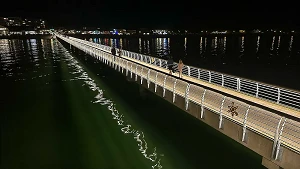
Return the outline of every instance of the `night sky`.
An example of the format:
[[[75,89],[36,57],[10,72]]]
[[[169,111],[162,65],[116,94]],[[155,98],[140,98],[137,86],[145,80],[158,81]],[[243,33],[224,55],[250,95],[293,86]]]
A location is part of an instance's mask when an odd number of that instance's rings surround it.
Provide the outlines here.
[[[192,28],[196,29],[203,28],[266,28],[272,27],[285,28],[299,28],[299,21],[297,17],[299,13],[296,8],[297,4],[290,3],[284,4],[285,1],[273,1],[269,3],[262,1],[254,1],[250,4],[243,1],[238,2],[224,1],[214,1],[210,0],[204,1],[189,1],[185,0],[177,1],[133,1],[111,0],[107,1],[103,0],[84,0],[78,1],[56,0],[54,1],[30,0],[24,1],[6,1],[5,4],[8,8],[1,5],[0,16],[6,17],[15,16],[39,18],[44,18],[47,22],[48,26],[58,26],[79,28],[84,26],[89,27],[112,28]]]

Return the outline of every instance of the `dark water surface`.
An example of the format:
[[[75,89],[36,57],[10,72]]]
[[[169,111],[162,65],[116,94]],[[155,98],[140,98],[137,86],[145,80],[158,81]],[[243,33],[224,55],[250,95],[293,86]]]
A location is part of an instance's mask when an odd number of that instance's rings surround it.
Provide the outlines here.
[[[213,169],[218,168],[257,169],[264,168],[261,164],[261,157],[198,120],[187,114],[169,103],[147,91],[146,96],[140,94],[138,84],[128,82],[124,76],[105,66],[84,53],[73,48],[70,50],[67,44],[61,44],[56,40],[34,39],[26,40],[0,40],[1,64],[0,70],[1,142],[1,153],[0,168],[6,169],[25,168],[58,168],[111,169],[145,169],[149,168],[182,169]]]
[[[247,34],[245,35],[221,35],[199,36],[191,36],[187,37],[179,36],[173,36],[162,38],[153,38],[149,37],[137,38],[131,37],[114,39],[104,38],[85,38],[88,40],[107,45],[113,45],[127,50],[163,58],[165,59],[171,55],[177,63],[179,59],[182,59],[185,64],[201,68],[207,69],[262,82],[300,91],[299,79],[300,75],[300,36],[283,34],[284,35],[261,34],[263,35]]]

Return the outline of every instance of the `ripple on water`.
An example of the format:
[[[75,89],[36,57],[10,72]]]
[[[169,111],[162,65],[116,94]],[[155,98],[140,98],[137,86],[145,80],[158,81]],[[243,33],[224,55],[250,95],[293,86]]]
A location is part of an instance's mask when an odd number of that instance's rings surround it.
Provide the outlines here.
[[[152,162],[152,166],[150,166],[154,169],[160,169],[164,166],[161,165],[161,158],[162,154],[158,155],[156,151],[157,151],[155,146],[152,151],[151,149],[150,149],[145,139],[145,135],[144,135],[143,131],[135,129],[134,127],[126,122],[124,115],[117,110],[115,105],[112,100],[108,99],[103,96],[104,92],[97,85],[93,79],[89,77],[87,72],[84,71],[84,70],[74,58],[65,50],[63,51],[66,61],[68,62],[68,66],[74,69],[74,71],[69,73],[77,75],[79,75],[71,79],[68,80],[70,81],[77,80],[81,80],[85,83],[81,86],[87,86],[93,91],[97,92],[96,96],[94,97],[96,100],[91,102],[95,104],[100,104],[104,106],[107,106],[108,110],[110,110],[112,117],[117,123],[123,133],[127,135],[130,135],[136,140],[139,150],[143,156],[147,159]]]

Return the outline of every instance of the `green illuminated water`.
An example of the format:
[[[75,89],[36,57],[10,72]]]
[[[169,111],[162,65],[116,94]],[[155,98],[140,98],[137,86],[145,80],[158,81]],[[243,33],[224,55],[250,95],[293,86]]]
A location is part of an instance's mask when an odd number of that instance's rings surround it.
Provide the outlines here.
[[[261,164],[261,159],[258,155],[187,114],[160,98],[149,92],[144,96],[140,95],[138,84],[127,81],[125,77],[88,56],[82,52],[69,48],[68,44],[63,45],[56,40],[37,39],[19,40],[5,40],[0,40],[0,72],[1,140],[1,155],[0,168],[6,169],[41,168],[52,168],[117,169],[149,169],[154,168],[177,169],[196,169],[200,168],[209,169],[227,168],[256,169],[264,168]]]

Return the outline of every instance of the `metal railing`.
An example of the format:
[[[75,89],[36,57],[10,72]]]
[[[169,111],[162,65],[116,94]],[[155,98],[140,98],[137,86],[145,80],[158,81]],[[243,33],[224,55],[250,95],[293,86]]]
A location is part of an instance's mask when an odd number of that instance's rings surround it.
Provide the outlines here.
[[[151,81],[154,85],[154,91],[157,92],[157,86],[160,86],[163,90],[163,97],[165,96],[166,90],[170,91],[173,95],[173,102],[175,102],[178,95],[185,99],[185,109],[189,110],[189,103],[193,102],[201,107],[201,111],[198,115],[196,112],[189,112],[197,118],[203,119],[205,115],[204,113],[204,109],[210,110],[219,116],[219,128],[223,128],[223,122],[225,118],[241,126],[243,129],[241,141],[246,141],[246,131],[250,130],[263,136],[273,141],[274,143],[272,156],[275,160],[279,158],[280,147],[283,146],[299,154],[300,154],[300,123],[296,121],[283,117],[263,109],[245,103],[240,101],[209,90],[199,86],[188,83],[152,69],[142,66],[132,61],[124,59],[120,57],[115,57],[106,51],[97,46],[91,45],[85,41],[80,40],[76,40],[73,38],[67,38],[58,34],[55,35],[68,43],[89,54],[97,59],[121,72],[125,71],[126,75],[130,76],[136,80],[140,77],[140,83],[142,84],[145,78],[148,88]],[[231,107],[236,107],[236,112],[229,111]]]
[[[274,86],[262,83],[233,76],[212,71],[198,68],[192,66],[184,65],[183,69],[182,71],[183,75],[208,82],[217,85],[240,92],[249,95],[262,99],[267,100],[271,102],[299,110],[300,108],[300,93],[295,91],[290,90]],[[167,68],[167,60],[162,59],[141,54],[124,50],[122,50],[121,54],[123,56],[138,60],[146,63],[158,66],[158,67]],[[73,37],[68,37],[71,39],[78,42],[83,42],[95,47],[97,47],[107,52],[111,53],[111,47],[104,45],[91,42]],[[178,70],[178,63],[174,62],[175,66],[174,67],[177,72]]]

